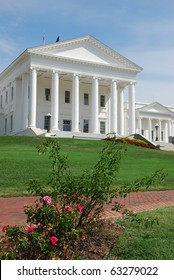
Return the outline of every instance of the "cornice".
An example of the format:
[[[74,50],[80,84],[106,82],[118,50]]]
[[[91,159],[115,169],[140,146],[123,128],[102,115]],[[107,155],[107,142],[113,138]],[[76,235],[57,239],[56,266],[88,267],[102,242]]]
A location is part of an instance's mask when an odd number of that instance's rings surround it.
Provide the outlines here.
[[[139,72],[143,70],[143,68],[142,68],[136,64],[120,54],[111,48],[101,42],[93,37],[89,35],[87,36],[78,38],[70,40],[64,41],[57,43],[47,45],[29,49],[28,50],[29,53],[34,53],[43,54],[48,51],[58,49],[56,50],[61,49],[64,47],[71,47],[80,44],[78,43],[83,43],[85,42],[96,47],[112,58],[117,60],[122,63],[126,65],[128,69],[136,69],[137,72]]]
[[[174,115],[174,112],[172,111],[167,107],[163,105],[158,102],[153,102],[153,103],[146,105],[140,108],[137,108],[136,111],[142,113],[146,113],[157,114],[156,112],[150,111],[148,110],[156,106],[162,111],[158,113],[160,114],[167,115]]]
[[[107,69],[118,70],[124,72],[129,72],[138,73],[142,70],[133,69],[128,67],[118,67],[114,65],[108,65],[101,63],[96,63],[89,61],[79,59],[79,60],[72,58],[65,57],[61,56],[55,56],[47,54],[41,53],[32,53],[33,56],[36,56],[46,58],[51,60],[55,60],[56,59],[58,61],[69,62],[74,64],[85,65],[91,66],[99,68],[103,68]]]

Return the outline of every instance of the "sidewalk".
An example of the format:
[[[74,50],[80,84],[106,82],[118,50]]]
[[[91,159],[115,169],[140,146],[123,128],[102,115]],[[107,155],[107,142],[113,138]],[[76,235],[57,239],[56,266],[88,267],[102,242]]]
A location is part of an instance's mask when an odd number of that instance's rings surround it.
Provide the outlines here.
[[[156,191],[142,192],[132,193],[128,194],[126,198],[117,199],[118,202],[125,205],[125,207],[132,211],[137,212],[149,210],[153,210],[161,207],[168,206],[174,206],[174,189],[169,191]],[[25,204],[32,205],[38,197],[16,197],[4,198],[0,197],[0,234],[2,234],[1,230],[2,226],[7,225],[12,225],[10,226],[19,225],[26,225],[26,216],[23,211],[23,207]],[[112,204],[105,207],[105,214],[106,218],[115,218],[119,217],[118,213],[111,210],[114,204],[114,200]]]

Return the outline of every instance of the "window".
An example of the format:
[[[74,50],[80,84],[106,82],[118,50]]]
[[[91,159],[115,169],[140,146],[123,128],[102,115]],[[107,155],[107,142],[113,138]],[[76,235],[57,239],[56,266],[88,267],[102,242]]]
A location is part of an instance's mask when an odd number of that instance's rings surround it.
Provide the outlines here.
[[[51,95],[50,88],[45,88],[45,99],[46,101],[50,101],[51,99]]]
[[[100,124],[100,132],[101,134],[105,134],[105,129],[106,123],[103,121],[101,121]]]
[[[106,96],[102,95],[100,97],[100,105],[101,107],[105,107],[105,97]]]
[[[154,138],[154,131],[152,129],[151,134],[151,139],[153,142]]]
[[[144,130],[142,128],[141,133],[143,136],[144,134]]]
[[[8,102],[8,91],[6,91],[6,98],[5,99],[7,105]]]
[[[44,116],[44,128],[45,130],[49,130],[50,128],[50,116]]]
[[[0,99],[0,107],[2,110],[3,106],[3,96],[1,94]]]
[[[10,118],[10,130],[13,131],[13,115],[11,115]]]
[[[161,141],[164,141],[164,133],[165,132],[161,131]]]
[[[65,91],[65,103],[70,103],[70,91]]]
[[[84,93],[84,105],[89,105],[89,94],[88,93]]]
[[[71,120],[63,120],[63,131],[71,131]]]
[[[11,87],[11,101],[13,101],[14,95],[14,89],[15,88]]]
[[[88,133],[89,131],[89,120],[85,119],[83,121],[83,132]]]

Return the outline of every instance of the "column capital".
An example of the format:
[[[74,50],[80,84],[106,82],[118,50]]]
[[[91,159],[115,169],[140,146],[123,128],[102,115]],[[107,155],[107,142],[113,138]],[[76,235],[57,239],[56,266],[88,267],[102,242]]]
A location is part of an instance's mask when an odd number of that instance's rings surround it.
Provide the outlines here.
[[[62,73],[57,70],[54,70],[53,68],[52,73],[54,74],[55,73],[59,74]]]
[[[136,85],[136,81],[132,81],[128,84],[131,85]]]
[[[31,66],[30,67],[31,72],[32,70],[39,71],[41,69],[39,67]]]
[[[72,76],[74,77],[78,76],[76,77],[80,77],[80,74],[76,73],[73,73]]]
[[[113,83],[116,82],[114,83],[119,84],[119,81],[115,79],[111,79],[111,82]]]
[[[95,80],[99,80],[99,77],[93,76],[92,79]]]

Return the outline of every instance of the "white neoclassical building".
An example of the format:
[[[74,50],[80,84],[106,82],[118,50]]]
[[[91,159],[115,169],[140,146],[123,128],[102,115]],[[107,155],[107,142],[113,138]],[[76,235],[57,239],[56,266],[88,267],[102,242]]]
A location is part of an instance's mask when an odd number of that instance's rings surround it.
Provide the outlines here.
[[[154,141],[154,131],[156,123],[158,123],[160,132],[159,136],[162,141],[168,142],[169,136],[173,136],[174,109],[170,109],[163,106],[158,103],[154,103],[150,105],[144,104],[136,104],[135,99],[135,89],[136,77],[142,68],[102,43],[91,36],[86,36],[70,40],[57,42],[57,43],[27,49],[0,74],[0,135],[44,135],[50,127],[50,132],[58,136],[64,136],[99,137],[108,133],[115,132],[120,135],[126,135],[136,133],[142,134]],[[124,101],[124,91],[128,89],[128,102]]]

